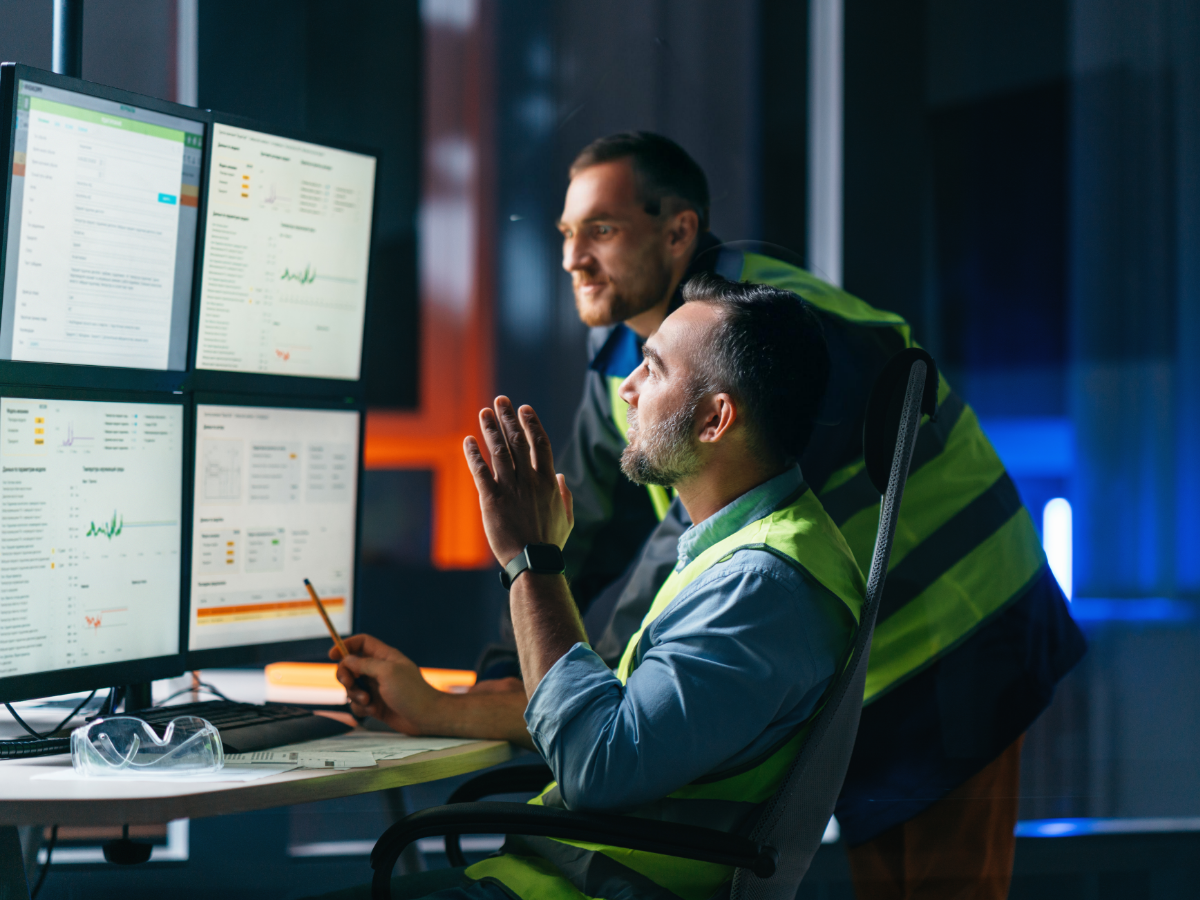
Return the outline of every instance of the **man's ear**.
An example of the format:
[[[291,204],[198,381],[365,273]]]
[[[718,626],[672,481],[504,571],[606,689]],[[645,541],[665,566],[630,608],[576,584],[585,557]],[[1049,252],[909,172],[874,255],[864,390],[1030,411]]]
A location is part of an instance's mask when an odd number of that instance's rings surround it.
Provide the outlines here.
[[[699,219],[695,210],[685,209],[671,216],[667,229],[668,248],[673,256],[679,256],[685,253],[689,253],[699,231]]]
[[[738,412],[733,400],[729,394],[723,392],[714,394],[704,399],[697,408],[697,417],[700,429],[698,439],[702,442],[716,443],[723,439],[738,419]]]

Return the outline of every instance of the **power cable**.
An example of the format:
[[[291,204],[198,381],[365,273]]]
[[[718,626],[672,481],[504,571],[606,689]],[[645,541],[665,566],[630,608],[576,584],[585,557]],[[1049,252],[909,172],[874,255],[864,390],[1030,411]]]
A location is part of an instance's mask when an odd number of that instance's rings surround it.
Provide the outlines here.
[[[37,882],[30,893],[30,900],[36,900],[50,870],[52,855],[57,841],[58,831],[58,825],[53,825],[51,832],[51,836],[46,848],[46,860],[41,866]]]
[[[47,739],[59,731],[79,713],[87,703],[93,699],[97,691],[93,690],[88,696],[73,709],[71,713],[54,728],[44,734],[35,730],[25,722],[10,703],[4,704],[8,711],[19,725],[35,738],[40,739]]]

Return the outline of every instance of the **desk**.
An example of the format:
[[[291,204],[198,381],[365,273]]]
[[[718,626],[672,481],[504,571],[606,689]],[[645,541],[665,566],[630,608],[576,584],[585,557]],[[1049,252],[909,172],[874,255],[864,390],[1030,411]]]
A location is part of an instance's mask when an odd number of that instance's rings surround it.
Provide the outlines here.
[[[199,818],[337,798],[437,780],[486,768],[511,759],[514,752],[512,746],[503,741],[481,741],[443,750],[426,752],[401,759],[380,761],[375,767],[345,770],[334,773],[324,770],[294,770],[247,783],[207,782],[195,785],[111,780],[79,781],[33,780],[32,776],[70,763],[66,756],[0,762],[0,900],[28,897],[16,826],[37,824],[92,825],[155,824],[182,818]]]

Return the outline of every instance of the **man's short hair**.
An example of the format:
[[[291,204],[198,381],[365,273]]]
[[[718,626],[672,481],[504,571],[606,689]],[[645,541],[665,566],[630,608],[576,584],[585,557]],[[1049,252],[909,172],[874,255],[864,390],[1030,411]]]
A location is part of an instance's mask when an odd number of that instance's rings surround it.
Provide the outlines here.
[[[767,285],[730,282],[715,275],[696,275],[683,286],[684,302],[703,302],[720,308],[722,321],[710,335],[706,346],[697,350],[703,391],[729,393],[739,405],[756,448],[778,461],[800,458],[810,441],[829,379],[830,359],[821,321],[811,304],[793,293]]]
[[[570,167],[569,174],[572,179],[581,171],[596,165],[627,158],[631,159],[639,197],[647,213],[656,217],[662,213],[664,201],[676,201],[684,208],[697,212],[701,232],[709,229],[709,189],[704,171],[685,150],[669,138],[650,132],[638,131],[619,133],[597,139],[580,151]]]

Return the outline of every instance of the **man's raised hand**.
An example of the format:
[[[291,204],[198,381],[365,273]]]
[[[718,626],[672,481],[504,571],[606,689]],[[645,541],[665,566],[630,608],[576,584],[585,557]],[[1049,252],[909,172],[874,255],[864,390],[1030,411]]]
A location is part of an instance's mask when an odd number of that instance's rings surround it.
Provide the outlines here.
[[[492,550],[501,565],[505,565],[532,543],[552,543],[562,548],[573,525],[572,499],[563,477],[555,474],[550,442],[533,409],[526,405],[516,410],[506,396],[496,397],[494,407],[480,411],[479,420],[491,465],[472,435],[464,439],[464,452],[478,491],[485,530]]]

